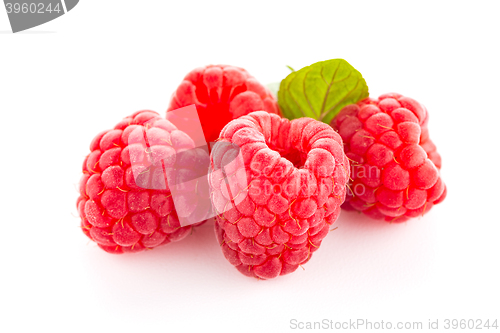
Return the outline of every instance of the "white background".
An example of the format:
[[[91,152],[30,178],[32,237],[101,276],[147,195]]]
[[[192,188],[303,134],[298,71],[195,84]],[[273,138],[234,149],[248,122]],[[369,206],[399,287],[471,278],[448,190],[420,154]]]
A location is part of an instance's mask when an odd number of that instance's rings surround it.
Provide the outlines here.
[[[180,332],[189,331],[236,332],[292,332],[290,321],[344,321],[360,319],[397,322],[438,320],[442,328],[445,319],[500,319],[499,220],[499,80],[500,68],[498,2],[311,2],[233,1],[227,2],[82,0],[69,14],[20,34],[11,34],[6,12],[0,7],[0,109],[1,170],[0,231],[0,332]],[[164,114],[172,92],[188,72],[198,66],[221,63],[242,66],[264,84],[279,81],[289,73],[286,64],[298,69],[315,62],[333,58],[345,58],[364,75],[373,96],[396,91],[424,103],[430,112],[430,133],[443,159],[442,176],[448,187],[448,198],[422,218],[395,225],[373,221],[354,213],[342,213],[337,223],[339,229],[329,235],[304,269],[271,281],[259,281],[242,276],[224,258],[215,239],[212,225],[204,225],[182,242],[138,254],[115,256],[104,252],[81,233],[75,205],[82,161],[94,135],[135,111],[149,108]]]

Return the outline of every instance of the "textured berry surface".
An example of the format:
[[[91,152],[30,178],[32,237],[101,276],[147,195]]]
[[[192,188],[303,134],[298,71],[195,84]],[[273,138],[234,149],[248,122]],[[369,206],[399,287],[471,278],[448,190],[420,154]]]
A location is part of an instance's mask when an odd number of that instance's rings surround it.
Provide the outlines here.
[[[222,251],[227,260],[245,275],[262,279],[269,279],[295,271],[299,265],[306,263],[318,248],[340,213],[340,206],[346,197],[346,184],[349,177],[349,162],[342,149],[342,141],[339,135],[328,125],[310,118],[299,118],[291,121],[263,111],[257,111],[232,121],[223,128],[220,139],[215,145],[211,154],[211,170],[209,182],[212,190],[212,201],[217,212],[215,230]]]
[[[111,130],[101,132],[91,141],[90,152],[83,164],[77,206],[81,221],[81,227],[84,233],[106,251],[112,253],[136,252],[183,239],[190,233],[193,225],[181,227],[174,205],[164,170],[168,163],[174,164],[178,152],[195,148],[192,140],[168,121],[160,118],[155,111],[140,111],[124,119]]]
[[[172,97],[168,110],[172,110],[192,104],[196,105],[199,116],[205,136],[206,142],[212,142],[217,139],[222,128],[230,121],[253,111],[263,110],[272,113],[279,114],[279,109],[276,101],[269,89],[262,85],[245,70],[238,67],[223,65],[211,65],[202,68],[198,68],[190,72],[184,79]]]
[[[339,133],[343,140],[345,153],[351,161],[351,173],[350,190],[342,208],[360,211],[375,219],[384,219],[391,222],[403,222],[412,217],[421,216],[430,210],[432,206],[442,201],[446,195],[446,187],[440,177],[441,158],[429,137],[428,124],[428,113],[424,106],[412,99],[398,94],[392,93],[380,96],[378,100],[366,99],[358,103],[346,106],[332,121],[331,125]]]

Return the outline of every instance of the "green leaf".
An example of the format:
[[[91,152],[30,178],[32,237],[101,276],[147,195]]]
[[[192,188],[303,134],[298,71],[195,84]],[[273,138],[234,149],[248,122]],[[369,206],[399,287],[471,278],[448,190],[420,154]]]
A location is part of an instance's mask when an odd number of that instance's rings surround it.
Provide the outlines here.
[[[278,94],[278,102],[283,115],[289,119],[293,119],[303,117],[310,117],[328,123],[335,117],[344,106],[358,102],[368,96],[368,88],[365,81],[360,73],[346,61],[342,59],[333,59],[330,60],[318,62],[291,73],[281,82]]]

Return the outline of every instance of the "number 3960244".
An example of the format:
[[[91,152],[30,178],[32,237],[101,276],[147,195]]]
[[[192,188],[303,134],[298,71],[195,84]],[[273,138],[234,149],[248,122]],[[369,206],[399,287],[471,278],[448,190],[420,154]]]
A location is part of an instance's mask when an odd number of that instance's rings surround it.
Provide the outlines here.
[[[50,13],[55,12],[60,13],[62,10],[59,3],[55,4],[53,7],[51,3],[46,5],[43,3],[7,3],[5,4],[8,14],[15,13],[22,13],[26,14],[28,13],[37,14]]]

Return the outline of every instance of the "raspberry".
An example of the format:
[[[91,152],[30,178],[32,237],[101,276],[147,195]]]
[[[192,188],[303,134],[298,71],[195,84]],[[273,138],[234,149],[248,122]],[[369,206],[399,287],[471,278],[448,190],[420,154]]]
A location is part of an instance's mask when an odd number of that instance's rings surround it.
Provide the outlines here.
[[[205,135],[206,142],[212,142],[217,139],[222,128],[230,121],[253,111],[262,110],[279,115],[279,109],[275,98],[269,90],[262,85],[245,70],[241,68],[227,65],[211,65],[196,69],[188,73],[173,95],[168,110],[174,110],[188,105],[195,104],[197,109],[199,118]]]
[[[245,275],[262,279],[269,279],[295,271],[299,265],[306,263],[317,249],[340,213],[340,206],[346,197],[346,184],[349,177],[349,162],[342,149],[342,138],[328,125],[310,118],[299,118],[291,121],[263,111],[257,111],[232,121],[225,126],[211,153],[211,170],[209,181],[212,191],[212,201],[217,213],[215,231],[223,253],[227,260]]]
[[[193,151],[194,146],[193,141],[168,121],[160,118],[155,111],[139,111],[119,122],[113,129],[102,132],[94,138],[90,145],[90,154],[86,157],[82,167],[83,175],[81,179],[77,204],[83,232],[104,250],[111,253],[136,252],[180,240],[187,236],[193,227],[202,223],[182,227],[179,220],[166,179],[164,169],[169,163],[174,164],[178,159]],[[142,142],[145,136],[147,143]]]
[[[394,222],[401,222],[428,212],[432,206],[444,200],[446,193],[446,187],[440,177],[441,158],[430,138],[427,126],[428,120],[428,113],[424,106],[410,98],[394,93],[380,96],[378,100],[366,99],[356,104],[347,105],[332,121],[331,125],[340,135],[344,141],[344,149],[352,165],[350,186],[351,190],[341,208],[360,211],[373,218]]]

